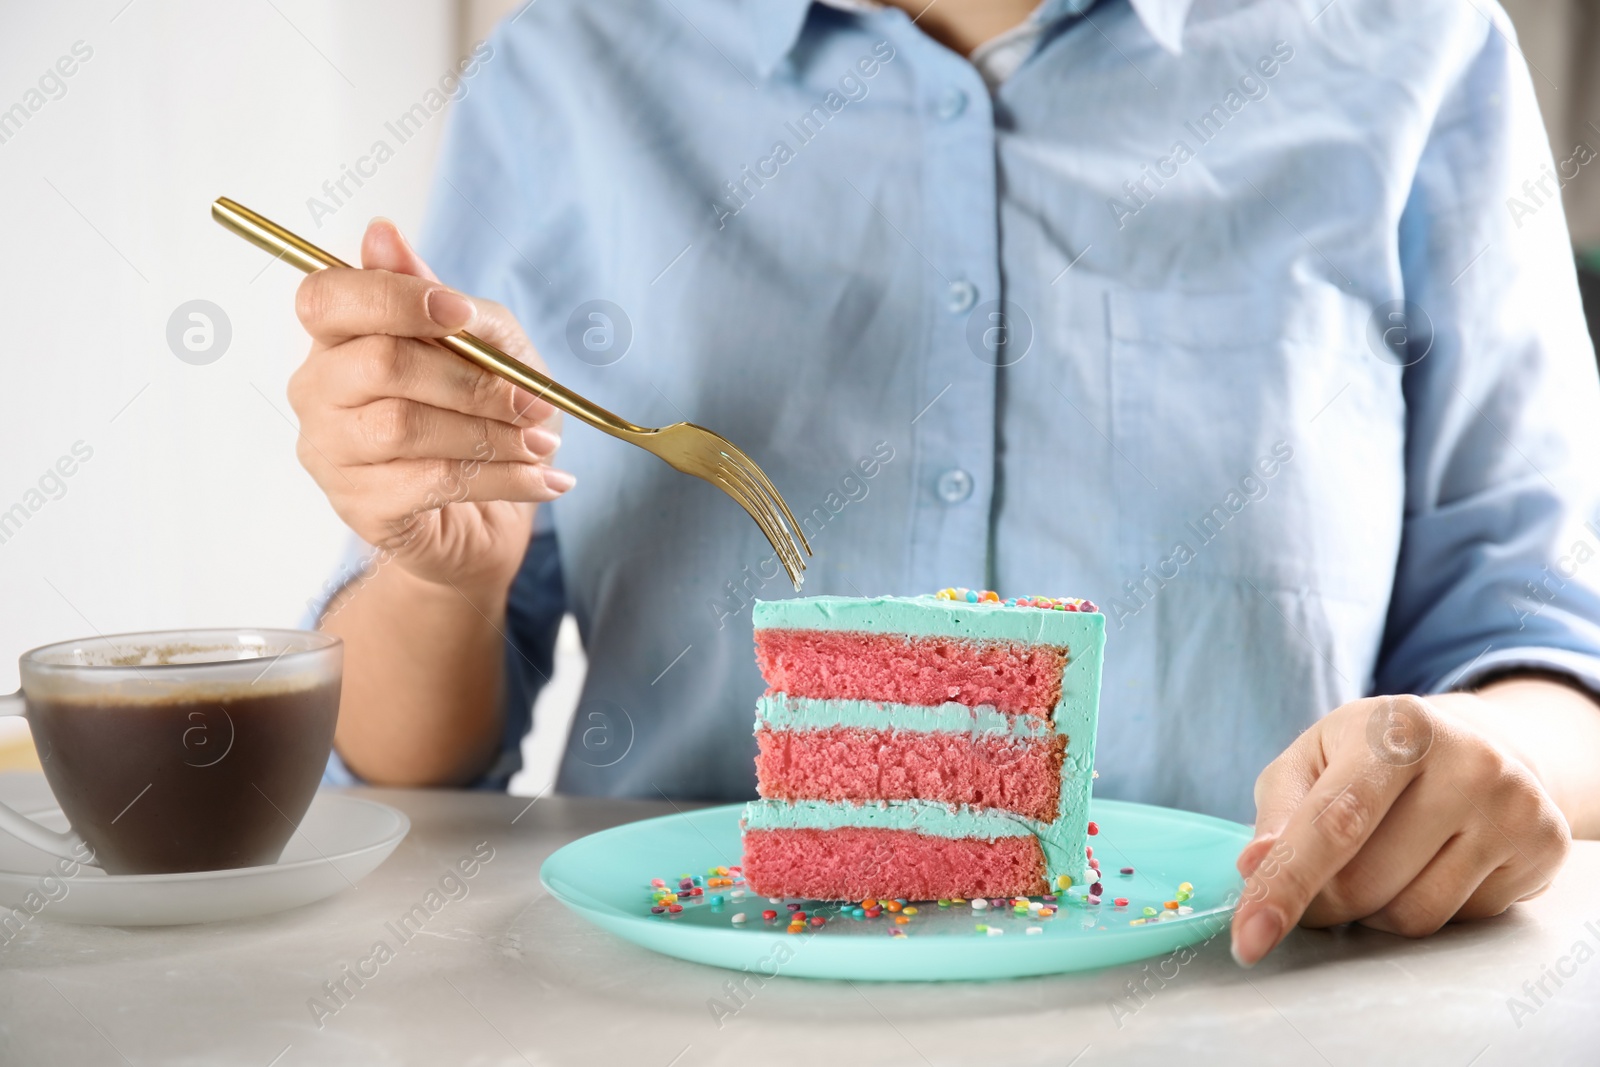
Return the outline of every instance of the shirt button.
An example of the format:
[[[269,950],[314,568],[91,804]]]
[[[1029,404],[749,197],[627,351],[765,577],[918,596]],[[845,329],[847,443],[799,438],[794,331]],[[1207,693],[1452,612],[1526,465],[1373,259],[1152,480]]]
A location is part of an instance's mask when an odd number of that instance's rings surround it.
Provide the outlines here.
[[[957,468],[952,468],[943,472],[939,477],[936,484],[936,490],[940,498],[948,504],[957,504],[966,500],[972,493],[975,481],[967,471]]]
[[[956,88],[949,88],[941,95],[936,105],[936,116],[943,121],[950,121],[960,116],[964,111],[968,102],[968,96],[963,90]]]
[[[947,291],[946,306],[951,313],[962,313],[972,308],[976,302],[978,293],[975,285],[965,279],[951,283]]]

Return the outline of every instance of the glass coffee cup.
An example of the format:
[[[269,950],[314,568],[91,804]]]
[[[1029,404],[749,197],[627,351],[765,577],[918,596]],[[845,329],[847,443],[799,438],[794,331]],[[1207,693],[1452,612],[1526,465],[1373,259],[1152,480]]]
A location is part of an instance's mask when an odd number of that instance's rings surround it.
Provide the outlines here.
[[[85,844],[94,857],[87,861],[111,874],[152,874],[241,868],[275,863],[310,805],[331,752],[342,678],[342,641],[324,633],[275,629],[213,629],[124,634],[57,643],[26,652],[20,660],[21,692],[0,698],[0,713],[25,715],[47,781],[72,830],[61,835],[0,804],[0,830],[52,855],[82,862]]]

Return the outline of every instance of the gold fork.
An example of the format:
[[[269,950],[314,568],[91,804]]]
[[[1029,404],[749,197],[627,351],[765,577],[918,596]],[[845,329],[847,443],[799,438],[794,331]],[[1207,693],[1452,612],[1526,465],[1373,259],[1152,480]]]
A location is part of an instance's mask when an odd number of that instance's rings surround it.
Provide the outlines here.
[[[678,471],[705,480],[723,490],[754,519],[778,555],[797,591],[802,586],[805,556],[812,553],[799,524],[770,480],[747,455],[723,437],[693,423],[681,422],[658,428],[641,427],[622,419],[466,331],[436,340],[440,345],[500,377],[522,387],[570,415],[610,435],[649,451]],[[227,198],[218,198],[211,207],[214,220],[254,244],[308,273],[330,268],[349,268],[345,263],[283,227]]]

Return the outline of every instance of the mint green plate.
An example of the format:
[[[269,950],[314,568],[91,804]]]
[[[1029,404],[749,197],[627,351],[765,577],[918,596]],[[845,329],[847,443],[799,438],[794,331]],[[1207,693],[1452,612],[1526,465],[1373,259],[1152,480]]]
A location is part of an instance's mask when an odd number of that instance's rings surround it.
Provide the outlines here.
[[[1130,802],[1093,800],[1089,809],[1100,830],[1090,841],[1103,869],[1103,903],[1090,906],[1079,886],[1061,896],[1059,912],[1045,920],[1016,915],[1010,907],[977,911],[966,905],[917,904],[918,913],[903,925],[887,912],[877,919],[853,919],[836,904],[803,902],[803,911],[827,918],[825,925],[789,935],[787,906],[750,893],[735,901],[731,889],[706,889],[703,898],[681,898],[685,910],[675,915],[652,915],[651,878],[662,878],[675,887],[683,874],[704,876],[709,868],[740,862],[739,804],[639,821],[589,835],[554,852],[541,867],[541,882],[558,899],[594,924],[641,946],[686,960],[767,975],[863,980],[912,981],[1013,978],[1107,967],[1153,957],[1226,934],[1242,884],[1233,861],[1251,837],[1250,828],[1212,817]],[[1191,913],[1133,925],[1148,905],[1163,914],[1181,882],[1192,882]],[[1003,931],[998,935],[976,930],[979,923]],[[762,911],[777,910],[779,919],[764,921]],[[1123,909],[1112,904],[1117,896],[1130,899]],[[725,898],[720,906],[709,902],[711,893]],[[1132,876],[1118,873],[1125,865],[1136,868]]]

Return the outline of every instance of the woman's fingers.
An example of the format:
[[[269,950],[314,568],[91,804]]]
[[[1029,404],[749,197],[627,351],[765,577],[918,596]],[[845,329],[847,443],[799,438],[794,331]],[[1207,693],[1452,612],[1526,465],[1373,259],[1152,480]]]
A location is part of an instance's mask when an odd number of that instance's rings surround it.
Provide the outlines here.
[[[500,501],[540,503],[553,499],[573,483],[570,475],[539,464],[497,461],[479,463],[429,459],[398,459],[380,465],[352,468],[348,471],[359,487],[364,481],[390,499],[405,501],[431,509],[448,503]]]
[[[1525,767],[1478,736],[1438,716],[1426,723],[1406,712],[1383,717],[1384,732],[1368,731],[1377,742],[1370,747],[1383,763],[1404,762],[1416,754],[1419,772],[1391,807],[1360,852],[1326,885],[1302,918],[1304,926],[1325,926],[1372,917],[1371,925],[1397,933],[1432,932],[1466,906],[1493,908],[1480,914],[1497,914],[1518,898],[1497,891],[1531,892],[1549,880],[1537,875],[1538,868],[1558,869],[1564,857],[1563,840],[1548,799]],[[1426,737],[1426,744],[1393,745],[1395,723],[1409,722],[1412,742]],[[1396,710],[1379,705],[1377,716]]]
[[[355,408],[333,410],[325,416],[331,431],[320,435],[326,457],[342,466],[381,464],[397,459],[443,459],[537,463],[548,459],[556,452],[561,439],[550,429],[538,426],[518,427],[497,420],[476,417],[398,397],[386,397]]]
[[[1546,892],[1551,886],[1551,875],[1530,866],[1519,855],[1508,857],[1488,875],[1472,894],[1450,917],[1455,920],[1465,921],[1499,915],[1513,904],[1535,898]]]
[[[478,327],[479,334],[524,362],[538,362],[521,332],[498,305],[483,313],[475,300],[430,280],[388,271],[335,268],[308,274],[297,291],[296,311],[304,327],[323,349],[337,349],[349,356],[349,341],[370,360],[381,359],[385,347],[398,353],[427,348],[482,380],[477,393],[505,393],[507,409],[540,422],[552,412],[548,405],[525,390],[503,381],[448,351],[433,345],[383,345],[384,339],[437,339]]]
[[[438,282],[437,277],[392,221],[376,217],[369,224],[362,244],[362,265],[368,269],[413,276],[431,282]],[[480,297],[472,297],[476,312],[470,331],[523,362],[538,366],[540,361],[515,318],[503,305]]]
[[[554,411],[547,403],[439,347],[415,339],[368,335],[313,352],[290,380],[290,400],[304,420],[309,409],[356,408],[386,398],[402,398],[433,407],[520,426],[546,421]]]
[[[392,223],[379,219],[370,223],[362,243],[362,269],[333,269],[309,275],[298,290],[297,313],[313,340],[312,351],[290,379],[288,399],[300,418],[299,456],[345,522],[372,545],[408,544],[415,558],[431,556],[457,570],[498,546],[508,561],[521,560],[530,505],[553,499],[574,485],[573,477],[546,465],[559,446],[559,425],[552,406],[432,342],[468,328],[530,366],[542,368],[536,351],[505,307],[467,297],[442,284]],[[495,504],[486,508],[451,508],[458,503]]]
[[[436,283],[437,277],[414,249],[395,223],[385,218],[379,217],[371,220],[364,234],[361,249],[361,261],[364,268],[414,276]]]
[[[304,328],[316,339],[330,345],[354,337],[369,335],[438,338],[470,328],[477,314],[476,304],[468,297],[434,281],[389,271],[346,268],[332,268],[308,274],[297,289],[296,312]]]
[[[308,274],[297,291],[296,309],[301,322],[316,342],[306,364],[291,383],[291,402],[302,408],[296,397],[354,407],[387,396],[398,396],[483,417],[519,424],[539,423],[553,416],[554,408],[528,391],[504,381],[435,344],[425,343],[469,329],[526,363],[539,367],[539,358],[513,317],[501,305],[473,299],[441,284],[391,221],[378,219],[370,223],[363,240],[362,259],[366,269],[337,268]]]
[[[539,464],[498,461],[483,462],[430,459],[398,459],[382,464],[341,468],[339,475],[325,483],[331,500],[345,522],[368,543],[382,546],[406,537],[426,515],[454,503],[483,502],[542,503],[558,497],[575,483],[571,475]]]
[[[1465,832],[1455,836],[1433,856],[1419,874],[1380,908],[1361,919],[1363,925],[1408,937],[1423,937],[1435,932],[1459,912],[1514,853],[1506,845],[1495,849],[1494,842],[1479,832]],[[1495,909],[1484,914],[1497,914],[1516,899],[1491,890],[1490,896],[1498,903]]]
[[[1325,927],[1370,917],[1394,899],[1420,876],[1437,852],[1444,848],[1467,821],[1466,805],[1452,791],[1427,788],[1419,777],[1400,794],[1359,852],[1323,886],[1300,919],[1302,926]]]
[[[1453,920],[1463,921],[1497,916],[1515,903],[1535,897],[1546,891],[1565,857],[1565,839],[1558,834],[1552,839],[1519,841],[1481,818],[1468,820],[1467,829],[1453,837],[1430,861],[1420,874],[1377,911],[1361,919],[1362,924],[1402,936],[1423,938]]]
[[[1240,873],[1248,877],[1264,854],[1266,844],[1281,835],[1326,766],[1320,734],[1325,724],[1320,722],[1303,733],[1259,774],[1254,787],[1254,799],[1257,811],[1254,840],[1241,853],[1238,862]]]
[[[1308,731],[1322,755],[1313,760],[1299,740],[1286,755],[1291,765],[1303,761],[1295,773],[1284,774],[1265,785],[1267,817],[1276,822],[1303,787],[1306,774],[1317,775],[1276,835],[1277,840],[1269,857],[1278,856],[1270,871],[1265,860],[1247,880],[1245,892],[1233,924],[1233,954],[1242,965],[1251,966],[1272,949],[1299,920],[1320,892],[1361,850],[1398,797],[1415,776],[1418,764],[1402,766],[1378,758],[1365,741],[1360,723],[1374,701],[1361,701],[1343,708]],[[1384,698],[1417,703],[1411,713],[1427,714],[1426,704],[1415,697]],[[1325,765],[1317,774],[1316,763]]]
[[[1559,810],[1526,764],[1450,712],[1453,706],[1402,695],[1351,702],[1312,727],[1258,780],[1258,837],[1240,853],[1239,866],[1248,881],[1233,925],[1235,958],[1247,966],[1269,951],[1296,921],[1315,927],[1353,921],[1406,936],[1424,936],[1451,920],[1497,915],[1511,904],[1542,892],[1565,858],[1571,834]]]

